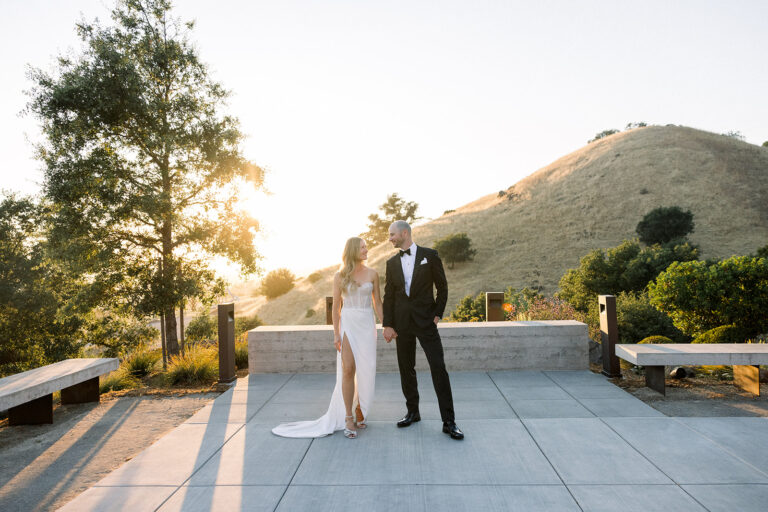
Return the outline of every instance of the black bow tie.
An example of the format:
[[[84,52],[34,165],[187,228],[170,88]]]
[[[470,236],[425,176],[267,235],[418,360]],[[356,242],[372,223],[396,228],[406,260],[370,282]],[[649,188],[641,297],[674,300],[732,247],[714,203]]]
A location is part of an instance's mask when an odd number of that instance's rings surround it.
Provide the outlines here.
[[[401,257],[406,254],[410,255],[411,253],[410,248],[404,251],[402,250],[399,251],[399,256]]]

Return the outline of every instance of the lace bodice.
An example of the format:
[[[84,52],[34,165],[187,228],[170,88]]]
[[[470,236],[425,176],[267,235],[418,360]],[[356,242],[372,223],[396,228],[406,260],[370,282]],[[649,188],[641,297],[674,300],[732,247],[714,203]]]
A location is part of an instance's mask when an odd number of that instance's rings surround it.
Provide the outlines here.
[[[343,303],[342,309],[368,309],[372,309],[372,296],[373,282],[366,282],[352,290],[351,291],[352,285],[342,291]]]

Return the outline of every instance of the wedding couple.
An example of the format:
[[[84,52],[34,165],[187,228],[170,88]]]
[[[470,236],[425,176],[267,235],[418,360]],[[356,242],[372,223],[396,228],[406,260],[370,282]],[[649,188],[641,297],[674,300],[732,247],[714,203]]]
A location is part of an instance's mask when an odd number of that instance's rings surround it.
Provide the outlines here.
[[[415,366],[416,338],[420,342],[428,361],[443,423],[443,432],[455,439],[463,439],[464,435],[455,422],[450,381],[445,366],[441,341],[437,326],[447,303],[447,283],[442,263],[435,250],[418,246],[412,240],[411,228],[406,221],[396,221],[389,227],[389,241],[400,251],[387,261],[384,296],[382,301],[378,273],[364,264],[367,257],[367,246],[361,238],[353,237],[347,241],[343,254],[343,267],[334,277],[333,311],[334,343],[337,353],[336,383],[326,415],[316,420],[280,424],[271,431],[275,434],[286,437],[322,437],[343,429],[345,437],[355,439],[359,429],[366,428],[374,393],[376,366],[376,350],[377,332],[373,311],[382,319],[383,335],[388,344],[395,338],[402,390],[406,401],[406,415],[396,423],[398,427],[406,427],[420,420],[418,387]],[[432,288],[437,290],[436,299]]]

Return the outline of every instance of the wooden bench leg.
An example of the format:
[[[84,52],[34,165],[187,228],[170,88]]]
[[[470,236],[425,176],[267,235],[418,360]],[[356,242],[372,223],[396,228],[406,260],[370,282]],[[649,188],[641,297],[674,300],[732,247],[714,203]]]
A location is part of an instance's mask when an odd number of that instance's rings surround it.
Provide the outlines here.
[[[99,383],[99,376],[66,388],[61,389],[61,404],[73,404],[89,402],[100,402]]]
[[[52,393],[42,397],[9,409],[8,413],[9,423],[10,426],[22,425],[53,424],[53,408]]]
[[[745,390],[758,396],[760,395],[759,370],[759,366],[745,365],[733,365],[734,384]]]
[[[665,396],[665,366],[645,366],[645,378],[647,387],[656,391]]]

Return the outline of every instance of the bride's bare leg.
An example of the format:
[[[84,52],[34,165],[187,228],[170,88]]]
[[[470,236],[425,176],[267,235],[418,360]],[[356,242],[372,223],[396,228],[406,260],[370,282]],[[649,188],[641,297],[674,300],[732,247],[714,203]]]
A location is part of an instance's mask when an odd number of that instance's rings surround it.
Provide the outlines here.
[[[347,419],[346,418],[347,426],[350,430],[355,430],[354,420],[349,419],[352,415],[352,407],[354,399],[355,383],[354,381],[356,368],[355,365],[354,355],[352,351],[346,334],[345,333],[342,342],[342,351],[341,355],[342,361],[342,393],[345,406]]]

